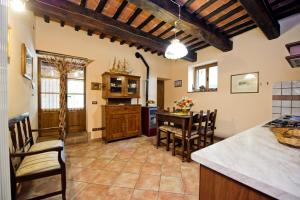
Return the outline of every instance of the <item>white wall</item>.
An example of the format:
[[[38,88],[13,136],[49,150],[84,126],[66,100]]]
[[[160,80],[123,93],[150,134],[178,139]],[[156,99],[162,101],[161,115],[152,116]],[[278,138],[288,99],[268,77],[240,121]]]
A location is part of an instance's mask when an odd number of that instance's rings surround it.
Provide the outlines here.
[[[96,128],[101,127],[101,105],[105,104],[105,100],[102,98],[101,91],[94,91],[90,90],[91,86],[91,82],[101,82],[101,74],[106,71],[111,67],[115,56],[119,59],[125,58],[128,60],[130,67],[134,70],[132,74],[141,76],[142,84],[141,93],[142,101],[144,104],[145,90],[145,85],[144,81],[146,77],[146,68],[140,59],[135,58],[135,53],[137,49],[133,47],[131,48],[127,45],[121,45],[117,42],[111,43],[109,39],[100,40],[98,35],[88,36],[85,31],[76,32],[73,27],[66,26],[62,28],[58,23],[52,22],[49,24],[44,22],[42,18],[36,17],[36,49],[76,56],[85,57],[94,60],[87,68],[87,85],[86,90],[87,94],[86,98],[87,106],[87,128],[88,132],[92,132],[92,128]],[[159,57],[148,52],[140,51],[150,66],[150,84],[149,99],[154,99],[156,102],[156,83],[157,77],[164,78],[170,78],[170,70],[171,62],[163,57]],[[91,137],[96,137],[100,136],[100,133],[94,132]],[[98,101],[98,105],[92,105],[92,101]]]
[[[34,30],[35,22],[33,13],[28,11],[22,12],[16,12],[12,10],[9,10],[8,19],[8,24],[12,31],[12,35],[11,37],[12,41],[11,46],[11,56],[10,63],[8,67],[8,110],[9,118],[23,113],[24,112],[29,112],[31,117],[32,125],[36,129],[38,121],[37,104],[37,68],[36,59],[34,59],[34,66],[33,81],[30,81],[23,77],[21,73],[21,46],[23,42],[35,57]],[[32,90],[32,82],[33,82],[35,86]]]
[[[219,70],[218,91],[206,93],[187,93],[188,71],[188,67],[190,64],[184,61],[177,61],[173,63],[172,70],[172,80],[168,81],[166,85],[166,106],[174,106],[173,102],[183,96],[189,96],[197,103],[192,110],[209,109],[218,108],[217,127],[216,135],[222,137],[227,137],[256,125],[272,118],[272,83],[277,81],[286,80],[300,80],[300,69],[295,69],[291,68],[285,58],[288,54],[285,44],[300,40],[300,23],[299,17],[295,16],[281,22],[284,30],[282,34],[279,38],[272,40],[268,40],[261,31],[257,28],[233,38],[233,50],[225,53],[211,47],[198,51],[198,63],[217,61],[219,66]],[[260,92],[257,94],[230,94],[230,78],[232,74],[252,72],[258,71],[260,76]],[[174,88],[173,83],[174,80],[183,80],[183,88]]]

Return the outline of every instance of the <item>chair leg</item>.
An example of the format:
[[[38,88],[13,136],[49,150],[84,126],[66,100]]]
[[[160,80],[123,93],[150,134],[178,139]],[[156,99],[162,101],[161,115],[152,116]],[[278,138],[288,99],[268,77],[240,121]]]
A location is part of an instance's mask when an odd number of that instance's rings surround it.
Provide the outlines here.
[[[12,200],[16,200],[17,194],[16,182],[12,181],[10,182],[12,182],[11,185],[11,198]]]
[[[183,143],[182,152],[182,162],[184,162],[185,158],[184,160],[185,156],[184,154],[185,152],[186,147],[186,143],[185,139],[182,138],[182,145]]]
[[[168,132],[167,131],[166,136],[167,137],[166,140],[167,140],[166,143],[167,143],[166,146],[166,151],[169,151],[170,137],[170,133]]]
[[[187,142],[187,161],[190,162],[191,160],[191,142],[189,139]]]
[[[214,137],[215,136],[211,135],[211,144],[214,144]]]
[[[176,135],[172,134],[172,138],[173,142],[172,140],[173,146],[172,151],[172,155],[175,156],[175,149],[176,151],[175,147],[176,149],[175,143],[175,139],[176,141],[175,136]]]
[[[160,130],[158,130],[157,133],[157,138],[156,149],[157,147],[157,150],[160,145]]]
[[[62,199],[65,200],[66,200],[66,172],[65,165],[63,169],[62,168],[61,179],[62,194]]]

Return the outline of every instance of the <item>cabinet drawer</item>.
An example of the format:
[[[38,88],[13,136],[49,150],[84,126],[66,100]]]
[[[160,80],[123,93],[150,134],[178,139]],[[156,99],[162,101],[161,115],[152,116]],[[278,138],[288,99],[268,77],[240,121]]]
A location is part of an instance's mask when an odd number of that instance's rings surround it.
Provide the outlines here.
[[[135,113],[139,113],[141,109],[141,107],[139,106],[117,106],[115,107],[106,107],[106,109],[107,113],[112,114],[120,114]]]

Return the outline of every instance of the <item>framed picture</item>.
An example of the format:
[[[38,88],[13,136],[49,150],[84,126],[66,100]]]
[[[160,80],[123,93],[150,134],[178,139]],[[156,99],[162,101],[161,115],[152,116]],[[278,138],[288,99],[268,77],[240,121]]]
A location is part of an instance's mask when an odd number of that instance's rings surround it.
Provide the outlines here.
[[[33,78],[33,57],[31,53],[28,48],[27,48],[25,44],[22,44],[21,51],[21,67],[22,75],[26,78],[30,80],[34,79]]]
[[[231,75],[231,94],[246,93],[258,93],[259,91],[259,72],[252,72],[254,73],[249,73],[241,74]]]
[[[182,87],[182,80],[177,80],[175,81],[174,82],[174,87]]]
[[[95,82],[91,82],[91,90],[101,90],[101,83]]]

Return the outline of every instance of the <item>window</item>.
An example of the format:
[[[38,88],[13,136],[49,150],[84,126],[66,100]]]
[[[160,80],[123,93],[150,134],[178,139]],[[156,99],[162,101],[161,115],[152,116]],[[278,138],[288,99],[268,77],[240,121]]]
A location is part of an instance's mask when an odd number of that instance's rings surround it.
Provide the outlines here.
[[[40,76],[41,76],[40,81],[40,91],[41,105],[41,109],[46,110],[55,110],[60,108],[59,96],[60,94],[60,86],[59,73],[56,69],[56,68],[48,64],[49,63],[42,62]]]
[[[81,109],[85,107],[85,103],[84,101],[85,95],[85,91],[84,86],[85,88],[84,75],[84,70],[78,70],[68,73],[67,89],[68,97],[67,101],[68,101],[67,105],[68,109]]]
[[[217,63],[212,63],[214,64],[211,64],[195,67],[193,71],[194,77],[193,85],[192,90],[193,91],[207,92],[212,91],[217,91],[218,83],[218,68]]]

